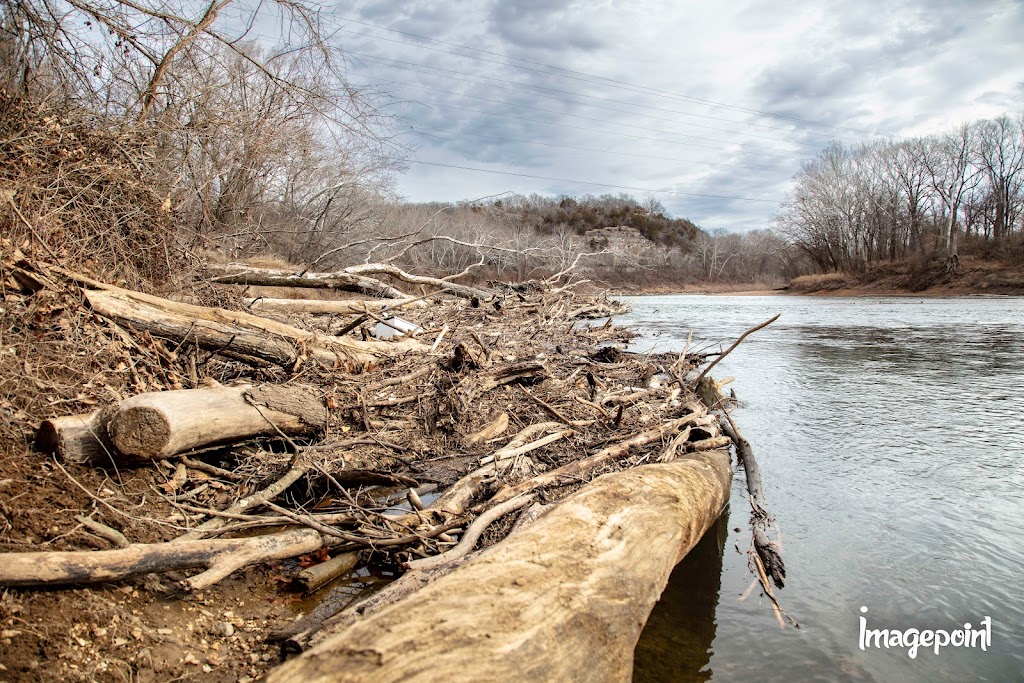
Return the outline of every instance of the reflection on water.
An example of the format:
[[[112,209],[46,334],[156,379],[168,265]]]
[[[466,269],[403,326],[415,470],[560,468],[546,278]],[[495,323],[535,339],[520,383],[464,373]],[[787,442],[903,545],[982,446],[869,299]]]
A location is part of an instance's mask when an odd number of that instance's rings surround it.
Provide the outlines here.
[[[693,672],[692,680],[704,681],[710,678],[709,662],[716,631],[715,613],[719,600],[723,559],[728,529],[728,507],[720,518],[675,569],[659,603],[654,608],[636,648],[636,663],[633,680],[637,683],[655,683],[677,679],[678,671]]]
[[[636,652],[636,678],[648,681],[727,680],[1024,680],[1024,467],[1021,455],[1024,437],[1024,300],[995,298],[933,300],[675,296],[633,298],[633,313],[619,320],[640,330],[637,350],[681,350],[690,328],[697,344],[713,349],[780,311],[780,321],[750,337],[716,368],[716,376],[736,376],[734,387],[743,404],[735,413],[761,462],[767,499],[782,528],[789,582],[779,597],[804,628],[779,631],[765,598],[738,599],[751,580],[743,553],[749,542],[741,479],[734,479],[732,526],[715,527],[728,534],[720,560],[699,555],[675,573]],[[992,616],[994,644],[989,652],[961,648],[921,653],[912,661],[903,649],[860,651],[857,646],[859,607],[869,607],[873,628],[946,628]],[[696,587],[715,597],[697,606]],[[710,644],[693,634],[710,634]]]

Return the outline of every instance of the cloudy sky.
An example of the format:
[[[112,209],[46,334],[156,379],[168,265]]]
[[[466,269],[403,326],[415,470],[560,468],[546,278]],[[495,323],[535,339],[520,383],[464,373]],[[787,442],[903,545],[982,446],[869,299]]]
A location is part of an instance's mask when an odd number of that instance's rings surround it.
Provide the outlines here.
[[[471,199],[508,191],[545,194],[630,193],[639,198],[657,197],[674,216],[684,216],[709,229],[743,230],[766,227],[801,163],[834,138],[849,144],[881,137],[935,133],[962,121],[1024,110],[1024,8],[1020,1],[955,0],[679,2],[596,0],[437,0],[430,2],[349,2],[326,10],[325,19],[350,57],[351,82],[384,90],[393,98],[389,110],[401,117],[401,140],[412,148],[408,171],[398,178],[398,192],[411,201]]]

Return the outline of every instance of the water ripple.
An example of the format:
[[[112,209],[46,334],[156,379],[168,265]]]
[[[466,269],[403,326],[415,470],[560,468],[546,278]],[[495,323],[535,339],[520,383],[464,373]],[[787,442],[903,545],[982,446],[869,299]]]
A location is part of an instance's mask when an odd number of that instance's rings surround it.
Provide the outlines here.
[[[637,651],[636,680],[743,680],[765,677],[765,662],[771,662],[771,678],[791,680],[1012,680],[1024,669],[1024,595],[1019,568],[1024,565],[1024,464],[1019,453],[1024,440],[1024,300],[999,298],[926,300],[676,296],[633,298],[633,313],[619,321],[640,330],[636,350],[680,351],[692,327],[696,348],[718,349],[754,324],[781,312],[780,321],[750,337],[716,368],[716,375],[737,377],[733,386],[742,402],[735,414],[760,458],[767,500],[782,526],[790,582],[779,596],[805,628],[779,632],[765,599],[736,600],[750,582],[745,556],[749,531],[732,532],[746,520],[740,479],[734,481],[732,521],[723,531],[717,563],[687,557],[658,607]],[[993,648],[988,653],[964,648],[908,658],[905,651],[857,649],[857,617],[863,604],[878,623],[895,628],[946,628],[992,616]],[[692,668],[679,664],[670,677],[643,658],[670,640],[662,613],[689,610],[685,623],[713,640],[686,645],[699,651]],[[712,585],[714,606],[693,609],[703,598],[676,585],[677,580]]]

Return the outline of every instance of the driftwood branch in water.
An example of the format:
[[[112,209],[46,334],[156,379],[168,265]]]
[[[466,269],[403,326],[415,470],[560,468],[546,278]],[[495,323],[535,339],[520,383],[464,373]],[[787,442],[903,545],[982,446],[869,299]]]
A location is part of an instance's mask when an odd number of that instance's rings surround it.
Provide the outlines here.
[[[703,370],[693,382],[694,385],[698,384],[714,367],[743,341],[749,335],[769,325],[778,319],[781,314],[777,314],[772,318],[749,329],[742,334],[726,351],[721,354]]]
[[[484,551],[401,601],[337,631],[333,626],[321,644],[270,673],[267,680],[276,683],[324,680],[371,681],[485,680],[618,681],[629,680],[636,641],[675,564],[693,547],[718,516],[728,499],[730,475],[728,451],[719,450],[664,464],[641,466],[603,476],[556,505],[534,523]]]
[[[737,456],[744,469],[747,489],[754,519],[752,523],[754,547],[766,573],[779,588],[784,587],[786,572],[779,544],[770,538],[768,533],[769,527],[774,525],[774,519],[767,511],[764,504],[764,499],[759,468],[749,442],[743,437],[727,412],[723,411],[723,419],[719,420],[723,432],[732,439],[736,447]]]

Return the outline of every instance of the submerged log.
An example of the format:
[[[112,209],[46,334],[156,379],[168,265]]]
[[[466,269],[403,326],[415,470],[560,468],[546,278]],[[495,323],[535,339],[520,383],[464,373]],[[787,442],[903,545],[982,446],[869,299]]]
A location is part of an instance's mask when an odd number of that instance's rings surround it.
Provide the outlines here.
[[[111,441],[121,454],[143,458],[157,459],[214,443],[227,442],[263,435],[273,435],[280,431],[290,435],[310,433],[325,429],[328,413],[319,395],[313,388],[293,385],[219,386],[208,388],[159,392],[138,395],[122,401],[107,423],[107,428]]]
[[[649,613],[676,563],[693,547],[719,515],[728,499],[731,474],[728,452],[720,449],[664,464],[643,466],[603,476],[552,508],[536,522],[401,601],[331,635],[319,645],[270,673],[268,680],[277,683],[297,681],[463,681],[494,680],[620,681],[630,679],[634,647]]]

